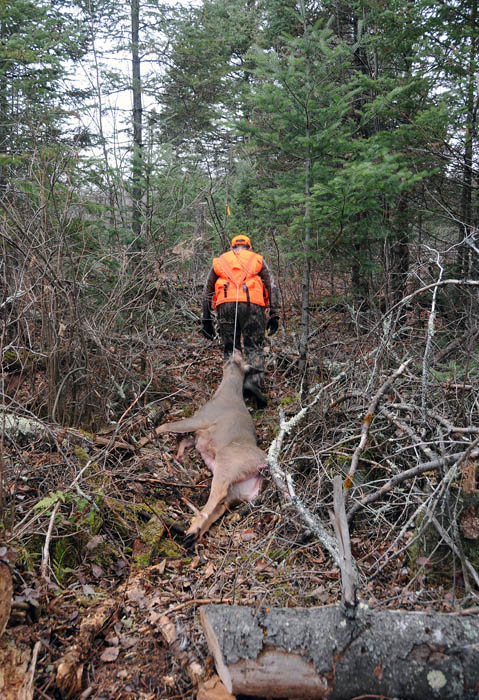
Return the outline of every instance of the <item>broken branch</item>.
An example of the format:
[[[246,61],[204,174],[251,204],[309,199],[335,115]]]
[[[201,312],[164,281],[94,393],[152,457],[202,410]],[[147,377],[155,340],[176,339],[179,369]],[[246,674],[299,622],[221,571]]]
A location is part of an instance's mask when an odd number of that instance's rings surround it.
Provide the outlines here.
[[[387,379],[375,394],[368,407],[367,412],[362,424],[361,435],[360,442],[356,448],[351,461],[351,465],[346,482],[352,482],[359,462],[360,455],[365,449],[370,427],[380,399],[392,384],[397,377],[401,375],[413,359],[410,358],[402,363],[398,369],[394,372],[392,376]]]

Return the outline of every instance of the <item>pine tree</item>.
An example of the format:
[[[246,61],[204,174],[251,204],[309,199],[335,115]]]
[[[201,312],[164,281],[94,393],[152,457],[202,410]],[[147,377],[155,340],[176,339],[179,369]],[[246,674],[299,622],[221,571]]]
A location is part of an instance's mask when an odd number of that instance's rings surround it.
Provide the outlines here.
[[[69,96],[62,86],[62,80],[67,72],[67,62],[75,60],[86,51],[87,45],[81,23],[59,4],[54,6],[45,0],[34,2],[27,0],[4,0],[0,6],[0,165],[1,169],[0,184],[4,189],[10,178],[29,164],[32,151],[42,144],[50,144],[64,137],[59,127],[67,115]]]
[[[247,53],[257,36],[261,13],[255,2],[248,0],[206,0],[200,7],[192,7],[180,16],[174,25],[173,48],[159,100],[162,106],[161,130],[165,141],[183,149],[196,150],[202,153],[229,150],[225,143],[232,135],[225,122],[244,107],[242,95],[249,80]]]
[[[317,230],[313,226],[313,192],[318,183],[326,182],[331,178],[345,151],[347,140],[344,124],[350,100],[341,78],[348,64],[349,58],[342,45],[335,43],[331,30],[310,26],[303,4],[297,18],[303,29],[300,37],[284,36],[277,50],[256,50],[251,55],[255,65],[248,112],[249,118],[240,124],[244,134],[248,136],[256,158],[269,172],[272,186],[263,192],[262,206],[271,214],[271,220],[281,221],[287,232],[283,242],[286,249],[303,263],[300,355],[302,370],[306,366],[309,329],[309,274],[313,251],[312,240],[317,238]]]

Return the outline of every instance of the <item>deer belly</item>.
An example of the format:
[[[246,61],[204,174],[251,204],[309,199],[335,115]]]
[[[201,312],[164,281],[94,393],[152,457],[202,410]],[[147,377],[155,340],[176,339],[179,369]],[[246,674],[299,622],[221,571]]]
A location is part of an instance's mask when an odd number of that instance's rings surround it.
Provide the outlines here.
[[[228,501],[252,501],[257,497],[260,492],[263,480],[262,476],[259,473],[247,479],[230,485],[228,492]]]

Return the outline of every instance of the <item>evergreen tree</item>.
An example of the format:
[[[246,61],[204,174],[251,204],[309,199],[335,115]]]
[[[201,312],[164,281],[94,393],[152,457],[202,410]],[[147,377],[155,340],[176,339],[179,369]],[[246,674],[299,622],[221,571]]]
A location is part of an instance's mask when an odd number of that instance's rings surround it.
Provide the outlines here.
[[[459,242],[468,241],[478,227],[479,213],[477,190],[474,184],[477,154],[478,85],[477,80],[479,68],[479,17],[477,0],[454,1],[446,3],[434,3],[429,0],[423,0],[421,6],[424,16],[422,27],[424,38],[424,53],[430,56],[427,68],[441,87],[441,97],[447,108],[449,123],[448,139],[442,154],[447,160],[451,186],[458,185],[457,198],[449,202],[452,220],[459,229]],[[460,245],[458,259],[461,273],[467,276],[472,270],[472,249],[467,244]]]
[[[382,272],[384,241],[390,241],[389,268],[394,274],[391,292],[396,301],[402,294],[408,266],[408,232],[416,216],[407,203],[414,190],[427,175],[427,165],[423,156],[424,146],[443,132],[443,122],[430,114],[438,108],[429,97],[430,83],[420,75],[413,75],[411,68],[411,40],[407,31],[407,21],[371,3],[341,5],[341,16],[329,21],[330,27],[339,26],[343,36],[339,37],[329,29],[318,30],[324,20],[320,19],[314,28],[308,25],[308,19],[318,14],[317,4],[301,4],[296,23],[303,22],[303,36],[283,36],[276,50],[256,50],[252,60],[257,66],[252,84],[250,118],[242,127],[249,135],[257,166],[268,185],[257,198],[258,204],[274,223],[287,228],[290,235],[301,230],[300,237],[288,242],[288,251],[299,252],[297,241],[314,241],[314,245],[307,244],[303,259],[313,260],[326,255],[351,272],[352,290],[363,298]],[[393,36],[398,52],[392,57],[388,55],[389,38]],[[396,256],[393,267],[390,262],[392,254]],[[299,201],[303,207],[298,215]],[[307,328],[303,317],[303,332]]]
[[[344,46],[336,43],[330,30],[309,26],[304,7],[298,17],[304,29],[300,37],[284,36],[279,49],[267,50],[258,49],[251,53],[255,67],[248,110],[249,118],[240,124],[242,130],[250,139],[250,148],[264,168],[268,168],[271,186],[263,191],[263,206],[273,221],[280,222],[285,233],[283,244],[289,252],[302,262],[302,315],[300,341],[300,357],[303,370],[306,364],[309,329],[309,273],[313,250],[313,242],[317,236],[317,227],[313,228],[312,195],[318,182],[327,182],[333,175],[335,168],[344,156],[348,140],[345,119],[350,103],[350,96],[341,78],[349,62],[349,56]]]
[[[224,141],[230,139],[231,133],[227,128],[226,120],[243,108],[243,94],[249,79],[247,53],[257,35],[261,14],[255,2],[248,0],[207,0],[199,7],[192,7],[179,17],[174,26],[173,48],[160,97],[162,108],[161,128],[164,140],[182,149],[196,150],[200,152],[215,151],[220,147],[224,151],[229,150]]]
[[[0,6],[0,160],[1,170],[0,183],[4,188],[12,176],[27,166],[33,152],[42,144],[51,144],[65,137],[60,125],[64,123],[69,109],[69,94],[62,82],[66,75],[68,63],[79,58],[87,49],[86,39],[80,22],[69,9],[59,3],[55,5],[45,0],[34,2],[27,0],[4,0]]]
[[[354,125],[351,151],[335,181],[328,184],[343,194],[341,243],[345,244],[352,261],[352,286],[357,296],[363,297],[383,279],[387,300],[397,301],[404,295],[409,263],[409,240],[417,215],[413,199],[418,184],[426,177],[428,168],[424,154],[430,140],[434,141],[444,129],[439,119],[430,117],[436,106],[431,96],[431,82],[417,69],[417,47],[420,40],[420,16],[415,4],[394,0],[386,6],[365,0],[360,2],[340,4],[341,12],[336,14],[335,25],[353,53],[353,65],[348,77],[355,94],[350,117]],[[320,212],[324,215],[324,196]],[[340,246],[343,256],[347,252]]]

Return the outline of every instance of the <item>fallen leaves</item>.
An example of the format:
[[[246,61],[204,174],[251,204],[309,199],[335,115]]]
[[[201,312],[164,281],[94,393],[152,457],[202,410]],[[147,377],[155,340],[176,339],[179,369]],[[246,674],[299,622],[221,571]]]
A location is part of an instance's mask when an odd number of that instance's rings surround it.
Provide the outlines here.
[[[105,662],[108,663],[115,661],[118,657],[120,650],[118,646],[112,646],[110,647],[106,647],[100,656],[100,659]]]
[[[169,620],[169,618],[165,615],[161,615],[158,621],[158,626],[163,637],[168,645],[173,645],[177,638],[177,632],[175,624]]]
[[[462,534],[468,539],[475,540],[479,539],[479,522],[478,509],[470,508],[461,515],[459,523]]]

